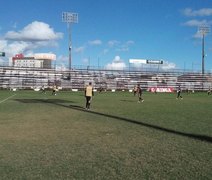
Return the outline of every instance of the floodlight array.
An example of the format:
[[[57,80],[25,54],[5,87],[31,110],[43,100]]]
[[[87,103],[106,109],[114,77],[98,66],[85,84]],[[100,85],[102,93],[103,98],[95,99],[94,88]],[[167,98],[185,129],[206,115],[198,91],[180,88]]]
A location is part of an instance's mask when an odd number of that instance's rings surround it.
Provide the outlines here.
[[[209,33],[210,33],[210,26],[204,25],[200,26],[199,26],[198,30],[200,34],[201,33],[203,35],[205,35]]]
[[[62,22],[73,23],[78,23],[78,13],[64,12],[62,14]]]

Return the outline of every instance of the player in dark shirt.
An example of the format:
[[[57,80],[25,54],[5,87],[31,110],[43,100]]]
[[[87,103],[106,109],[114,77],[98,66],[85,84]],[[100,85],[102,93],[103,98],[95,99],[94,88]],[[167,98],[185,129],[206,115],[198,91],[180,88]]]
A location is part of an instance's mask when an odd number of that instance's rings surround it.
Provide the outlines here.
[[[177,93],[177,98],[175,99],[180,99],[178,98],[183,99],[182,95],[181,97],[181,88],[182,87],[178,86]]]
[[[208,95],[211,95],[212,94],[211,89],[210,87],[207,92]]]
[[[143,92],[141,87],[140,86],[140,85],[137,86],[137,91],[138,97],[139,99],[138,100],[139,104],[140,102],[144,102],[144,99],[142,97]]]

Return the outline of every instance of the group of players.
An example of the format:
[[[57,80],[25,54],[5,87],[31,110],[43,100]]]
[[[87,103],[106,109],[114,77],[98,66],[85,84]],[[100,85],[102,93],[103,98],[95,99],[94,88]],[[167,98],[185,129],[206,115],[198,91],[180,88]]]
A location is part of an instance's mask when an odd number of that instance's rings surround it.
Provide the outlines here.
[[[55,84],[52,89],[52,95],[56,95],[57,90],[58,92],[58,88]],[[41,89],[42,93],[46,94],[46,91],[45,86],[42,86]]]
[[[86,110],[90,110],[90,108],[92,97],[94,94],[93,87],[91,82],[88,82],[90,83],[86,86],[85,90],[86,106],[86,108],[85,106]],[[135,86],[133,90],[134,91],[134,95],[135,97],[137,93],[138,96],[138,103],[143,102],[144,102],[144,100],[142,96],[143,92],[143,91],[140,85],[136,85],[138,86]],[[103,89],[101,88],[99,92],[101,93]]]
[[[94,96],[94,90],[91,82],[89,82],[89,83],[85,88],[85,92],[84,90],[86,100],[86,104],[85,106],[86,110],[89,110],[91,105],[92,96]],[[133,92],[134,96],[138,95],[138,103],[143,102],[144,102],[144,100],[142,94],[143,96],[143,91],[140,85],[139,84],[135,86],[134,85]],[[182,100],[183,98],[181,94],[182,91],[180,86],[178,86],[177,91],[177,95],[176,99],[180,99]],[[58,89],[56,85],[54,85],[52,89],[52,95],[56,95],[56,91],[59,91],[56,89]],[[45,88],[43,85],[41,89],[43,93],[46,93]],[[210,87],[209,90],[207,92],[208,95],[211,95],[212,94],[211,89]],[[99,92],[102,92],[103,89],[101,88]]]

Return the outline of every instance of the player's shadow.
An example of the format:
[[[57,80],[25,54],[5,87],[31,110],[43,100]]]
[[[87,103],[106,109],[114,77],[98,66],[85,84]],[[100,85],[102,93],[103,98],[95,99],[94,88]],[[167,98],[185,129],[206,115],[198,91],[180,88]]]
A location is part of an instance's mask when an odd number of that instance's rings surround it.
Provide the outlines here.
[[[75,102],[67,100],[59,99],[13,99],[16,101],[23,103],[48,103],[60,105],[57,103],[75,103]]]
[[[123,117],[121,117],[113,115],[102,113],[89,110],[89,111],[80,106],[72,105],[67,106],[61,105],[68,108],[76,109],[75,110],[83,111],[89,113],[95,114],[107,117],[119,120],[131,123],[143,126],[153,129],[163,131],[165,132],[174,134],[190,138],[198,140],[205,141],[211,143],[212,143],[212,137],[204,135],[199,135],[183,132],[178,131],[162,127],[159,126],[146,123]]]
[[[75,102],[59,99],[14,99],[17,101],[24,103],[47,103],[56,105],[61,106],[66,108],[70,108],[76,110],[88,113],[90,113],[107,117],[135,124],[139,125],[153,129],[166,132],[169,133],[179,135],[181,136],[190,138],[203,141],[210,143],[212,143],[212,137],[204,135],[199,135],[183,132],[178,131],[162,127],[155,125],[150,124],[135,120],[123,117],[121,117],[114,115],[107,114],[90,110],[89,111],[84,108],[81,106],[70,104],[72,105],[66,105],[67,102],[68,103],[75,103]],[[65,103],[65,104],[61,104],[61,103]]]

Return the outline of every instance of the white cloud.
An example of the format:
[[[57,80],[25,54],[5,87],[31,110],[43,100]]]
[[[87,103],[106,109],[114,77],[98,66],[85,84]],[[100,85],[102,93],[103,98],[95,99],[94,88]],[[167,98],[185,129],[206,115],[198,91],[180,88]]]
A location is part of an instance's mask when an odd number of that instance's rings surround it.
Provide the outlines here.
[[[194,20],[190,20],[184,23],[183,25],[193,27],[193,26],[198,27],[199,26],[208,25],[212,24],[212,21],[202,20],[201,21],[193,19]]]
[[[162,63],[161,68],[165,70],[174,69],[176,68],[176,64],[171,62],[165,61],[163,61],[163,65]]]
[[[134,41],[130,40],[123,43],[120,42],[116,40],[110,40],[112,41],[108,41],[108,46],[111,48],[116,47],[116,51],[120,51],[124,52],[125,51],[129,51],[130,46],[134,44]]]
[[[88,65],[89,63],[89,58],[85,58],[82,60],[84,62],[82,63]]]
[[[74,48],[74,52],[79,53],[80,53],[84,52],[85,48],[84,46],[80,46],[82,47]]]
[[[120,51],[124,52],[129,51],[130,47],[130,46],[134,44],[134,41],[128,40],[130,41],[128,41],[124,43],[115,50]]]
[[[28,54],[33,51],[33,50],[38,49],[42,47],[49,47],[57,44],[54,43],[56,42],[45,42],[45,41],[40,42],[36,42],[20,41],[14,41],[12,42],[4,40],[2,41],[0,41],[0,51],[5,51],[7,57],[10,57],[16,54],[21,53]]]
[[[90,44],[88,45],[101,45],[102,43],[102,41],[100,40],[95,40],[87,42]]]
[[[0,64],[1,66],[4,62],[3,58],[0,57]]]
[[[109,42],[108,40],[108,45],[109,47],[113,47],[119,44],[120,42],[116,40],[110,40]]]
[[[104,49],[103,52],[103,54],[106,54],[110,51],[108,49]]]
[[[202,34],[198,31],[197,30],[196,34],[193,35],[193,38],[202,38]]]
[[[134,41],[130,40],[126,42],[126,46],[127,44],[128,46],[134,44]]]
[[[67,56],[59,55],[61,56],[58,56],[55,63],[56,63],[56,69],[59,70],[67,70],[67,65],[69,57]]]
[[[2,51],[6,52],[6,56],[9,57],[13,56],[14,54],[21,53],[25,51],[29,50],[29,48],[31,45],[27,42],[16,42],[16,41],[11,43],[7,43],[9,42],[5,40],[0,40],[0,51]]]
[[[17,22],[15,22],[12,27],[15,29],[17,28]]]
[[[212,8],[204,8],[197,10],[192,10],[191,8],[187,8],[182,11],[185,16],[194,16],[192,17],[197,16],[212,16]]]
[[[17,54],[15,53],[20,53],[24,51],[28,50],[31,45],[32,44],[30,44],[26,42],[22,42],[24,41],[20,42],[14,42],[7,45],[8,50],[7,48],[8,53]]]
[[[6,57],[11,57],[18,53],[29,54],[33,54],[33,51],[40,48],[45,47],[53,47],[58,46],[57,40],[61,38],[62,38],[63,34],[55,32],[48,24],[41,22],[35,21],[23,28],[22,30],[18,31],[11,31],[7,32],[3,37],[5,38],[2,40],[0,40],[0,51],[2,51],[6,52]]]
[[[60,62],[67,62],[69,58],[68,56],[61,55],[57,57],[57,61]]]
[[[122,46],[122,47],[116,49],[116,51],[124,52],[129,51],[129,47]]]
[[[184,25],[192,27],[194,27],[198,28],[197,31],[193,36],[193,38],[201,38],[202,36],[202,34],[200,28],[203,27],[208,28],[208,31],[210,31],[210,24],[212,24],[212,21],[208,21],[204,20],[200,21],[196,20],[189,20],[191,21],[186,21],[188,22],[184,23]],[[206,32],[205,35],[207,34]]]
[[[61,65],[56,65],[55,69],[56,67],[56,70],[60,71],[64,71],[68,70],[65,64],[59,64]]]
[[[119,57],[121,56],[115,56],[115,57],[112,62],[113,63],[110,63],[106,65],[106,69],[115,70],[122,70],[126,68],[127,67],[123,60]]]
[[[6,49],[7,45],[7,41],[5,40],[0,40],[0,49],[1,51]]]
[[[198,28],[202,26],[209,27],[210,27],[210,26],[212,23],[212,21],[203,20],[199,21],[201,20],[197,20],[193,19],[194,20],[190,20],[184,23],[183,25],[191,27],[197,27],[195,28],[199,27]],[[193,38],[201,38],[202,36],[202,35],[199,31],[199,29],[193,36]]]
[[[15,31],[10,31],[6,33],[5,38],[5,39],[9,40],[18,41],[50,41],[60,39],[64,36],[63,35],[62,33],[53,32],[55,31],[47,24],[43,22],[33,21],[35,22],[33,22],[25,27],[21,30],[17,32]]]

